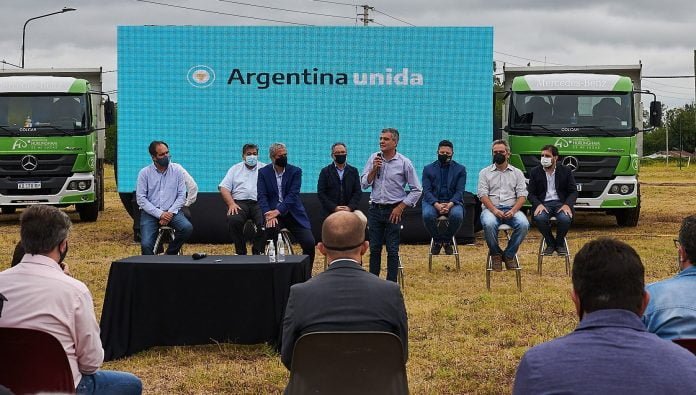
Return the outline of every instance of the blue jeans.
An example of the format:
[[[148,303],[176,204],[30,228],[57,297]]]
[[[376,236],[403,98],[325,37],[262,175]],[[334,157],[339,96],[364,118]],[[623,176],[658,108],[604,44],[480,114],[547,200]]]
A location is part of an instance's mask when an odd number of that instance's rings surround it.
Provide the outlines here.
[[[142,384],[140,379],[131,373],[105,370],[99,370],[93,374],[87,375],[83,374],[82,378],[76,389],[76,394],[80,395],[85,394],[95,394],[132,395],[130,394],[138,395],[142,393]]]
[[[448,225],[446,229],[439,229],[437,219],[440,215],[433,205],[425,203],[422,207],[422,213],[424,225],[436,243],[451,242],[452,238],[458,231],[462,224],[465,211],[464,207],[461,205],[454,205],[446,215],[448,219]]]
[[[379,276],[381,271],[381,256],[382,246],[386,244],[387,258],[387,274],[386,279],[390,281],[396,282],[397,278],[399,262],[399,250],[401,223],[393,224],[388,220],[393,208],[385,207],[382,208],[371,205],[368,212],[368,219],[370,250],[369,269],[370,273]]]
[[[175,238],[168,246],[165,254],[174,255],[178,254],[185,241],[192,235],[193,227],[182,211],[179,211],[172,219],[168,226],[175,228]],[[159,227],[159,219],[141,210],[140,224],[141,240],[141,251],[142,255],[153,255],[153,250]]]
[[[557,199],[543,203],[544,207],[548,210],[548,213],[543,211],[538,215],[533,216],[533,220],[546,242],[547,246],[553,247],[560,246],[565,246],[564,239],[568,232],[573,219],[564,213],[559,211],[563,203]],[[555,237],[553,236],[551,227],[550,218],[555,216],[557,220],[557,233]]]
[[[529,223],[526,216],[520,210],[510,219],[503,219],[496,217],[489,209],[484,208],[481,214],[481,222],[484,232],[484,236],[491,255],[503,255],[508,258],[513,258],[517,252],[529,229]],[[513,228],[513,232],[510,240],[505,250],[501,249],[498,242],[498,227],[503,223]],[[510,206],[498,206],[496,207],[504,212],[510,210]]]

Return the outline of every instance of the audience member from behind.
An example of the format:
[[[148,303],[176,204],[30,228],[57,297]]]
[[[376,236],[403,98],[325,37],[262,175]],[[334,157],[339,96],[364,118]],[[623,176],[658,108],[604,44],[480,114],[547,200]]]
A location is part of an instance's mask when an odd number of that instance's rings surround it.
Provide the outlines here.
[[[694,264],[696,260],[696,214],[683,219],[677,242],[678,248],[678,263],[680,271],[675,277],[648,285],[646,289],[652,295],[643,317],[643,321],[648,330],[665,339],[696,338],[696,268]]]
[[[0,273],[0,292],[5,298],[0,316],[0,327],[26,328],[40,330],[50,334],[60,341],[67,355],[72,371],[77,394],[111,393],[126,394],[141,394],[142,388],[140,380],[130,373],[100,370],[104,354],[94,310],[92,297],[85,284],[65,274],[62,269],[68,250],[68,238],[71,222],[65,213],[53,206],[35,205],[25,209],[20,218],[21,241],[26,253],[18,265]]]
[[[622,393],[627,394],[679,394],[696,393],[696,356],[679,346],[664,340],[647,331],[640,318],[649,300],[649,295],[644,289],[644,267],[636,251],[625,243],[607,238],[601,238],[585,244],[575,256],[572,274],[573,289],[571,296],[580,320],[575,331],[563,337],[536,346],[527,351],[520,362],[515,379],[513,394],[559,393],[596,394]]]
[[[281,358],[284,365],[290,370],[294,345],[299,337],[306,333],[324,331],[382,331],[394,333],[400,337],[403,346],[404,356],[408,357],[408,332],[406,311],[403,298],[399,287],[396,283],[383,280],[363,270],[360,262],[364,253],[368,250],[369,244],[365,239],[365,223],[356,213],[342,211],[330,215],[324,222],[322,228],[322,241],[318,245],[320,252],[327,256],[330,265],[326,271],[303,283],[292,285],[283,323]]]
[[[141,251],[143,255],[152,255],[159,226],[169,226],[175,229],[175,238],[168,246],[165,254],[176,255],[193,231],[193,227],[182,211],[185,202],[187,192],[185,178],[180,166],[170,165],[170,155],[168,145],[162,141],[152,141],[148,149],[153,163],[141,170],[138,175],[136,190],[136,196],[138,205],[142,211],[140,219],[141,243]]]

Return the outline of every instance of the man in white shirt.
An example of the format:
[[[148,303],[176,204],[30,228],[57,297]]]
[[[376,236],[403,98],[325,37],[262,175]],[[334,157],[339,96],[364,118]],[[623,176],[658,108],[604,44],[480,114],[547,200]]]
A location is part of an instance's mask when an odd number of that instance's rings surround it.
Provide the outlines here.
[[[247,251],[246,246],[247,237],[252,240],[252,254],[257,255],[263,253],[264,243],[264,216],[257,202],[257,187],[258,169],[266,165],[258,161],[258,146],[254,144],[244,144],[242,151],[242,162],[236,164],[229,169],[218,188],[227,207],[227,217],[230,234],[234,242],[237,255],[246,255]],[[253,235],[245,236],[244,228],[248,220],[253,221]]]
[[[109,393],[130,394],[139,394],[143,391],[141,381],[131,373],[99,370],[104,355],[90,291],[85,284],[64,273],[64,260],[68,251],[68,236],[71,225],[69,217],[62,211],[52,206],[34,205],[25,210],[21,216],[21,241],[26,253],[19,264],[0,273],[0,293],[4,298],[0,315],[0,327],[36,329],[51,334],[62,344],[70,363],[77,394]]]

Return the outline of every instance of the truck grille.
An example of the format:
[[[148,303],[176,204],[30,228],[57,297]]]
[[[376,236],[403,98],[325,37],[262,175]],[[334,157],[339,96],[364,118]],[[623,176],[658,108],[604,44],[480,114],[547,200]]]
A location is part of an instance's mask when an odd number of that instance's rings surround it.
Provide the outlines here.
[[[595,198],[600,196],[613,176],[620,159],[618,156],[593,156],[573,155],[578,161],[578,168],[573,172],[576,182],[582,184],[582,191],[579,192],[579,198]],[[529,178],[529,171],[540,164],[539,155],[520,155],[525,168],[525,177]],[[559,156],[559,162],[562,162],[565,156]]]
[[[48,154],[12,154],[10,155],[0,155],[0,194],[10,196],[21,196],[54,195],[60,192],[68,178],[74,175],[72,171],[77,155]],[[19,182],[41,182],[41,188],[29,189],[18,189]],[[22,166],[24,161],[26,168],[36,167],[31,172]],[[34,158],[27,158],[30,155]],[[27,161],[32,162],[27,165]]]

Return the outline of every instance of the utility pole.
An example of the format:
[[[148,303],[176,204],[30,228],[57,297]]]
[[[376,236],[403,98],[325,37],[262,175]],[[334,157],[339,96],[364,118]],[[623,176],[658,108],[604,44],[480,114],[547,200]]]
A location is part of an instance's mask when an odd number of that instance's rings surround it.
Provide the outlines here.
[[[369,21],[370,22],[374,22],[374,20],[369,18],[369,11],[374,9],[375,8],[368,5],[360,5],[363,9],[363,13],[358,15],[363,22],[363,26],[368,26]],[[696,51],[695,54],[696,56]]]

